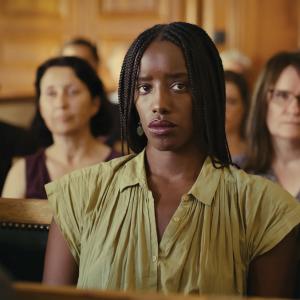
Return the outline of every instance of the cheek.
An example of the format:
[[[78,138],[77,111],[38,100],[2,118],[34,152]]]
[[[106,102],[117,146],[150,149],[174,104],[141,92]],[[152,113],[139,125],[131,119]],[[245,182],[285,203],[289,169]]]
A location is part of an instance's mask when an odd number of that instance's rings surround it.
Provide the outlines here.
[[[148,123],[149,123],[147,118],[146,115],[145,116],[142,112],[141,115],[139,112],[139,121],[142,126],[144,130],[146,130]]]
[[[53,119],[52,108],[49,104],[43,103],[41,104],[40,102],[39,108],[40,114],[42,118],[44,123],[49,130],[52,131],[53,125],[55,125],[55,120]]]
[[[49,119],[49,117],[51,113],[52,110],[50,105],[46,102],[48,101],[40,101],[39,106],[40,113],[43,119],[46,120],[44,119]]]
[[[229,119],[227,118],[232,118],[234,111],[234,107],[233,109],[232,105],[226,105],[226,118]]]
[[[236,104],[234,105],[226,105],[226,118],[229,118],[233,120],[234,121],[239,122],[243,119],[244,115],[244,109],[242,105]]]
[[[196,108],[197,103],[194,104],[192,100],[192,96],[190,94],[186,93],[187,94],[183,94],[175,95],[173,99],[172,108],[174,111],[183,113],[184,111],[186,116],[190,115],[190,119],[192,115],[195,107],[195,110]]]
[[[79,114],[83,113],[88,114],[97,111],[97,106],[96,102],[93,102],[93,100],[88,98],[74,98],[76,99],[71,99],[69,102],[68,109],[74,112]]]
[[[146,116],[147,108],[146,109],[145,105],[141,105],[141,102],[140,101],[136,101],[135,106],[141,122],[143,123],[144,120],[146,120]]]
[[[184,117],[186,121],[187,126],[188,128],[192,128],[194,127],[193,120],[193,110],[192,103],[190,103],[190,104],[185,107],[186,108],[182,107],[178,107],[179,111],[182,110],[186,112]]]
[[[276,129],[276,124],[278,124],[279,119],[278,121],[279,114],[276,109],[274,109],[270,104],[269,107],[267,109],[266,118],[266,122],[267,128],[268,128],[271,133],[275,127]]]

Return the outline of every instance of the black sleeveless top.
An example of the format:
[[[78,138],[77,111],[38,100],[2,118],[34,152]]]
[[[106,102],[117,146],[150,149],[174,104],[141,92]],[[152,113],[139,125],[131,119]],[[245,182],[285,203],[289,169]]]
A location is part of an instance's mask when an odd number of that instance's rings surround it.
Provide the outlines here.
[[[45,190],[44,185],[51,181],[47,167],[46,162],[45,149],[43,148],[34,154],[25,157],[26,181],[26,191],[25,196],[26,198],[47,199],[46,191]],[[121,156],[121,154],[112,149],[105,161],[108,161],[114,158]]]

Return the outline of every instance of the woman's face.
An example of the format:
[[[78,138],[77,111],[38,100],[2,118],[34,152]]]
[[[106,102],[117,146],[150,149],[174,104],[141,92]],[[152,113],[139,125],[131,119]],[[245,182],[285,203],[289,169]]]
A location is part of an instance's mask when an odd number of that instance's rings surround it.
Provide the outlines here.
[[[230,81],[226,81],[225,85],[226,91],[226,132],[228,135],[231,134],[236,134],[240,135],[242,122],[245,112],[244,103],[243,105],[242,97],[238,88],[234,83]]]
[[[70,67],[50,67],[42,77],[40,85],[41,93],[39,103],[41,114],[48,128],[53,134],[64,135],[73,133],[90,127],[90,119],[96,114],[99,109],[100,104],[99,99],[92,99],[91,95],[86,85],[78,78]]]
[[[135,101],[141,124],[148,140],[148,146],[164,151],[172,150],[173,151],[185,148],[189,146],[194,147],[192,113],[192,98],[189,85],[187,70],[184,57],[180,48],[168,41],[155,41],[147,48],[141,60],[140,69],[136,86],[136,90]]]
[[[274,87],[268,94],[268,103],[266,121],[269,131],[273,139],[277,139],[295,141],[300,141],[300,102],[299,98],[300,92],[300,77],[296,69],[292,66],[288,66],[283,70]]]

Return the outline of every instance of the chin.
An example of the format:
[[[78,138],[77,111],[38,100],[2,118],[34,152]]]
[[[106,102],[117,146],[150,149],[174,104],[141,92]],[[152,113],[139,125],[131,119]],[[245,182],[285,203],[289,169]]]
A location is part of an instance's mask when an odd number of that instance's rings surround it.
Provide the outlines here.
[[[288,139],[294,142],[299,142],[300,140],[300,134],[296,135],[293,135],[287,138]]]
[[[166,139],[167,140],[160,139],[162,140],[151,140],[150,144],[148,139],[148,144],[150,147],[160,151],[173,151],[171,150],[176,149],[176,143],[172,142],[171,141]]]
[[[194,147],[195,146],[192,138],[188,136],[185,137],[181,135],[182,136],[176,135],[178,136],[168,136],[154,137],[153,139],[152,135],[148,136],[148,145],[155,149],[159,151],[172,151],[176,152],[184,150],[187,150]]]
[[[298,141],[299,143],[300,139],[300,132],[296,133],[292,134],[294,133],[289,132],[289,133],[278,135],[279,138],[287,141],[296,142]]]
[[[75,132],[77,131],[72,128],[62,128],[62,127],[58,129],[52,131],[53,134],[64,136],[71,135]]]
[[[154,148],[160,151],[175,151],[176,149],[176,147],[172,145],[153,145],[153,149]]]
[[[175,142],[167,141],[162,141],[158,143],[152,143],[152,147],[159,151],[165,152],[163,151],[179,152],[183,150],[187,150],[188,148],[187,144],[183,143],[179,143],[179,141]]]

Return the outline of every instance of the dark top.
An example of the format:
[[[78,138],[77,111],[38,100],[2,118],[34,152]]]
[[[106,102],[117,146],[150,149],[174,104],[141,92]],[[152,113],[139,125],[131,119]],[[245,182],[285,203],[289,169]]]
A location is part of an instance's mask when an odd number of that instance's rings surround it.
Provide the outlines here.
[[[25,157],[26,181],[26,189],[25,198],[48,199],[45,191],[44,185],[51,181],[47,167],[46,162],[45,149],[43,148],[34,154],[29,156]],[[105,160],[105,162],[122,155],[114,150],[113,149]]]
[[[238,166],[239,167],[243,169],[244,166],[247,158],[245,154],[242,154],[238,155],[233,155],[232,158],[232,162]]]
[[[25,157],[26,182],[26,189],[25,198],[36,198],[45,199],[47,198],[46,193],[44,187],[45,184],[51,181],[48,170],[47,170],[45,153],[45,149],[40,149],[39,151],[32,155]]]

